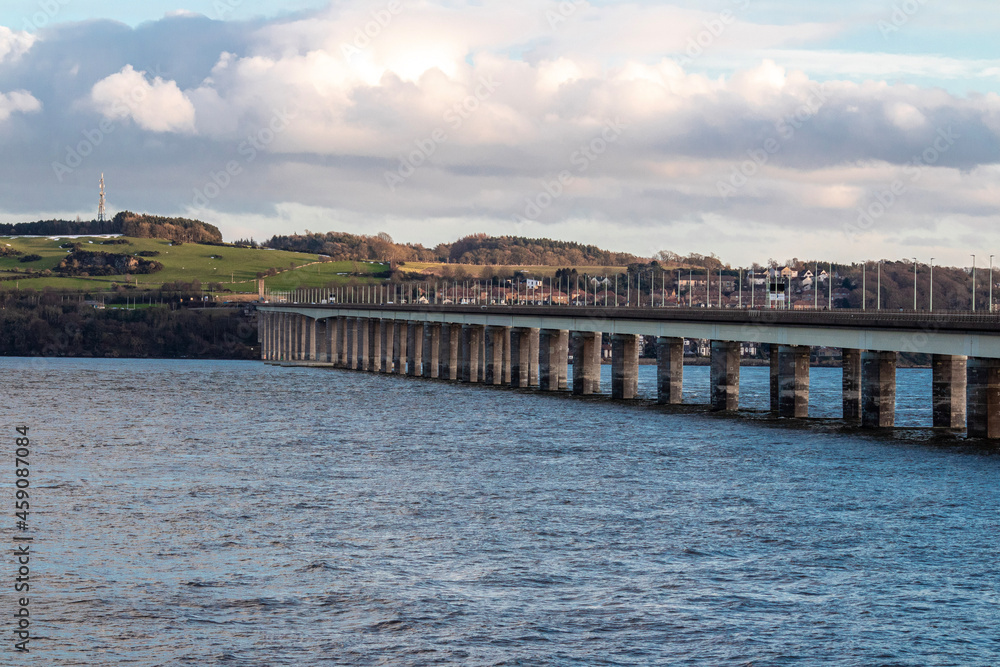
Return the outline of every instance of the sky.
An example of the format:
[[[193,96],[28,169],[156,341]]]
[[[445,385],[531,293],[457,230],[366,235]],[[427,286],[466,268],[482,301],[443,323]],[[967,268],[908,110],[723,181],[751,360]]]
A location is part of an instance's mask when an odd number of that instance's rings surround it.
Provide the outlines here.
[[[1000,60],[995,40],[1000,21],[994,0],[843,0],[837,4],[780,0],[641,1],[399,0],[325,2],[317,0],[151,0],[144,3],[76,0],[7,0],[0,16],[0,223],[96,216],[98,180],[104,173],[110,214],[122,210],[199,218],[220,226],[227,240],[309,231],[378,234],[431,246],[477,232],[572,240],[645,256],[659,252],[714,254],[733,266],[800,258],[845,262],[910,259],[965,266],[1000,253]]]

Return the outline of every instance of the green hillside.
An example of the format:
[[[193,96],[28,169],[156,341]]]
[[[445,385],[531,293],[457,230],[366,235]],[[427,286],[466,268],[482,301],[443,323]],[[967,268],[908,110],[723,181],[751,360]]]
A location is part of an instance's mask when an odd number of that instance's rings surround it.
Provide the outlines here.
[[[129,283],[141,288],[156,288],[167,282],[199,280],[202,284],[220,283],[223,289],[251,293],[255,292],[258,274],[276,273],[264,278],[270,289],[287,289],[299,286],[322,286],[332,283],[344,283],[354,280],[361,282],[377,282],[371,274],[381,274],[389,269],[386,264],[348,261],[334,262],[319,262],[319,255],[275,250],[193,244],[172,245],[170,241],[160,239],[126,238],[128,245],[102,245],[107,239],[100,237],[85,237],[76,239],[32,237],[0,237],[0,252],[21,252],[19,256],[0,256],[0,290],[51,288],[94,291],[106,290],[125,281],[125,276],[61,277],[55,274],[56,268],[71,249],[59,247],[68,243],[79,243],[83,250],[133,254],[145,251],[158,252],[156,256],[146,258],[162,263],[164,268],[156,273],[131,276]],[[41,258],[28,262],[20,261],[24,256],[37,255]]]

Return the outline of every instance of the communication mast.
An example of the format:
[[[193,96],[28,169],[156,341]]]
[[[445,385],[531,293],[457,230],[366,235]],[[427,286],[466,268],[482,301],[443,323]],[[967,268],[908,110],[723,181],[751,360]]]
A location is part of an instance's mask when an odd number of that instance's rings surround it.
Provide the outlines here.
[[[100,194],[97,220],[101,222],[106,221],[105,197],[104,180],[104,176],[102,172],[100,182]]]

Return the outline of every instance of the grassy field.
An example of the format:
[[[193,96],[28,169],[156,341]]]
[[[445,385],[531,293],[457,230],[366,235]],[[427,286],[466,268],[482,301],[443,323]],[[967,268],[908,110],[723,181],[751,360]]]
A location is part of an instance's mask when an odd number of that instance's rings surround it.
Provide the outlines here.
[[[125,276],[78,277],[38,276],[41,271],[54,269],[69,251],[59,245],[76,241],[86,250],[133,254],[142,251],[157,251],[159,256],[149,258],[164,264],[163,270],[153,274],[131,276],[130,284],[149,289],[157,288],[166,282],[199,280],[206,288],[209,283],[220,283],[223,289],[235,292],[257,293],[257,274],[274,269],[279,273],[265,278],[265,285],[272,290],[290,290],[299,287],[321,287],[331,284],[379,284],[390,267],[384,263],[359,261],[320,262],[318,255],[274,250],[202,245],[190,243],[174,246],[168,240],[128,238],[129,245],[102,245],[103,237],[87,237],[74,239],[47,237],[0,237],[0,246],[20,251],[25,255],[36,254],[42,258],[31,262],[20,262],[18,257],[0,257],[0,276],[15,279],[0,281],[0,290],[53,288],[77,291],[106,291],[125,281]],[[445,273],[461,272],[469,278],[479,277],[485,269],[495,270],[499,267],[443,263],[407,262],[399,266],[404,272],[424,274],[429,281]],[[510,266],[503,269],[522,272],[535,278],[552,278],[559,266]],[[625,272],[623,267],[577,266],[579,274],[605,275]],[[38,273],[34,274],[20,273],[29,268]]]
[[[165,265],[162,271],[152,274],[132,276],[130,283],[142,288],[156,288],[166,282],[199,280],[204,284],[215,282],[235,292],[256,292],[257,273],[277,269],[279,273],[264,280],[271,289],[286,289],[298,286],[321,286],[331,282],[345,283],[351,280],[347,273],[375,274],[383,272],[389,267],[383,264],[360,262],[334,262],[320,263],[317,255],[274,250],[188,244],[176,246],[165,240],[128,238],[129,245],[102,245],[103,237],[89,237],[74,239],[38,237],[0,237],[0,246],[19,250],[25,255],[36,254],[42,258],[31,262],[20,262],[18,257],[0,257],[0,275],[17,279],[0,281],[0,289],[42,289],[46,287],[82,291],[102,291],[124,281],[124,276],[78,277],[41,277],[15,272],[30,268],[38,272],[54,269],[70,250],[58,247],[67,242],[78,242],[87,250],[134,254],[140,251],[156,251],[160,254],[152,259]],[[354,277],[360,282],[378,282],[373,278]]]

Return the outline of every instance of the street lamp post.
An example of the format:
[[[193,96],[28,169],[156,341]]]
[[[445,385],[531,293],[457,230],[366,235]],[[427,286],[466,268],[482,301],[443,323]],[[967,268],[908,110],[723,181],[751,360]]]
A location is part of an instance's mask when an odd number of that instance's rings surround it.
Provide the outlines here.
[[[865,261],[862,266],[863,282],[862,296],[861,303],[863,312],[866,309],[867,292],[866,289],[866,277],[867,261]]]
[[[828,310],[832,310],[832,292],[833,274],[832,261],[829,265],[828,284]]]
[[[917,309],[917,258],[913,258],[914,264],[914,285],[913,306],[913,310],[916,311]]]
[[[975,254],[971,255],[973,260],[972,271],[972,312],[975,312],[976,308],[976,266],[975,264],[976,258]]]
[[[814,309],[818,309],[818,276],[819,278],[818,269],[818,262],[816,262],[814,266],[814,273],[813,277],[814,289]]]
[[[932,312],[933,310],[933,289],[934,285],[933,278],[933,263],[934,259],[932,256],[930,259],[930,270],[929,293],[929,311]]]
[[[993,255],[990,255],[990,312],[993,313]]]
[[[877,269],[878,273],[877,288],[877,311],[880,311],[881,303],[881,270],[882,260],[879,259]]]

